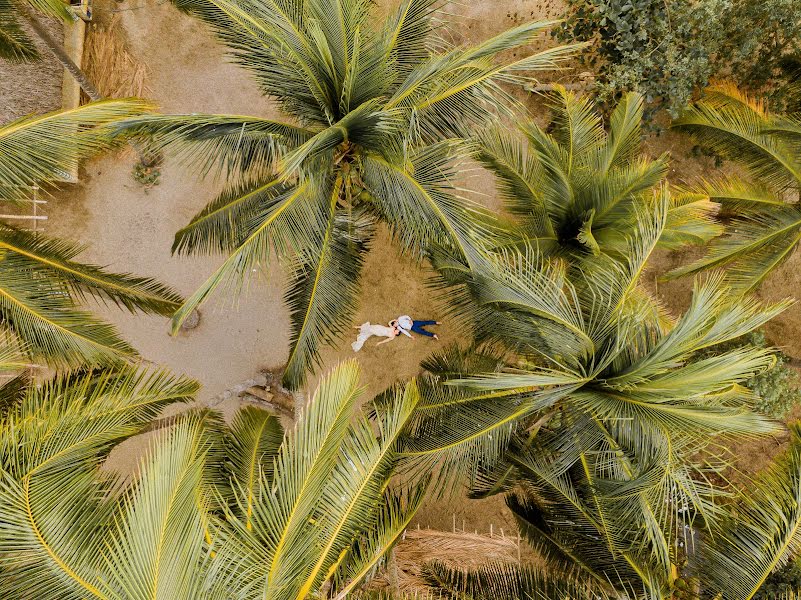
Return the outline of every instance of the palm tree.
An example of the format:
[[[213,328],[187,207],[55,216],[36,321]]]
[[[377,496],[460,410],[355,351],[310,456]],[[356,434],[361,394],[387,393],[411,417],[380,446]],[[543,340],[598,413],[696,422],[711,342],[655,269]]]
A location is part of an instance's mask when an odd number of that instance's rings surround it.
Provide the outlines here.
[[[745,292],[755,290],[766,277],[792,254],[801,239],[801,209],[796,201],[801,187],[801,161],[798,150],[801,145],[801,128],[797,116],[774,115],[767,111],[761,102],[751,99],[729,86],[709,88],[702,99],[692,105],[674,124],[677,129],[691,133],[700,144],[744,167],[749,177],[732,177],[707,180],[702,185],[703,192],[722,205],[731,221],[727,234],[712,243],[706,256],[692,264],[674,271],[671,275],[676,276],[710,268],[727,267],[730,284]]]
[[[435,14],[442,0],[404,0],[396,11],[380,23],[373,15],[371,0],[268,0],[265,4],[245,0],[176,0],[176,5],[209,24],[240,64],[252,73],[266,95],[274,99],[289,118],[287,123],[249,116],[225,115],[165,115],[129,120],[125,131],[150,135],[156,148],[171,147],[205,174],[214,169],[226,176],[226,190],[176,234],[173,250],[180,253],[223,252],[229,257],[174,315],[175,329],[217,286],[239,286],[273,254],[292,267],[291,285],[286,297],[292,316],[292,346],[285,376],[286,386],[301,386],[307,371],[316,363],[321,342],[332,342],[350,323],[349,318],[356,303],[363,257],[374,236],[376,221],[385,223],[407,254],[420,258],[434,246],[443,246],[471,262],[477,242],[491,233],[490,215],[463,195],[456,180],[462,162],[471,156],[471,149],[462,139],[503,115],[512,115],[517,103],[500,86],[530,79],[529,73],[552,67],[576,49],[565,45],[517,58],[511,51],[527,46],[552,24],[547,22],[522,24],[471,48],[454,48],[436,35]]]
[[[669,163],[667,153],[653,160],[641,155],[643,98],[637,93],[626,94],[611,115],[608,133],[604,129],[602,117],[596,113],[591,100],[557,87],[551,99],[552,120],[546,129],[532,123],[522,124],[517,131],[504,127],[491,128],[479,134],[480,160],[496,177],[499,191],[508,211],[517,218],[510,243],[535,244],[543,254],[563,257],[605,254],[618,257],[626,252],[629,239],[641,216],[664,185]],[[687,243],[705,243],[721,233],[721,227],[712,220],[716,207],[705,195],[676,189],[670,199],[667,222],[660,243],[664,247],[677,247]]]
[[[801,430],[793,424],[790,447],[784,456],[739,489],[717,490],[715,521],[700,522],[669,538],[672,556],[679,561],[677,568],[661,573],[661,586],[649,588],[631,584],[633,572],[622,553],[611,555],[600,541],[612,534],[625,534],[614,520],[598,520],[599,517],[619,515],[626,490],[608,488],[600,478],[592,490],[574,489],[566,512],[564,498],[552,504],[547,489],[543,495],[538,474],[527,470],[529,458],[521,462],[520,486],[523,491],[508,497],[508,502],[526,538],[545,562],[529,566],[490,564],[474,572],[450,568],[434,562],[424,567],[426,578],[436,588],[477,600],[496,598],[523,600],[539,597],[585,599],[598,598],[672,600],[676,599],[723,598],[734,600],[751,600],[772,571],[794,557],[801,539],[801,503]],[[638,577],[656,567],[652,558],[645,554],[636,565]],[[629,526],[636,530],[638,524],[632,519]],[[531,463],[536,471],[540,464]]]
[[[396,391],[389,407],[378,407],[372,420],[353,414],[360,402],[359,372],[354,363],[345,363],[325,377],[304,413],[286,434],[275,417],[254,407],[241,409],[229,427],[212,413],[191,411],[160,435],[144,460],[134,481],[124,481],[99,469],[116,443],[133,435],[166,404],[188,399],[198,387],[192,382],[158,373],[104,373],[62,377],[41,387],[30,387],[0,422],[0,501],[4,506],[0,540],[0,592],[3,597],[49,599],[95,598],[120,599],[241,598],[300,599],[322,595],[343,599],[373,570],[407,525],[422,499],[423,487],[389,487],[395,464],[397,438],[419,399],[414,383]]]
[[[639,285],[643,267],[664,233],[669,201],[665,195],[643,213],[622,259],[602,255],[566,260],[543,256],[535,247],[490,255],[468,276],[461,270],[462,288],[448,290],[457,300],[457,311],[475,323],[479,346],[477,354],[454,349],[423,364],[432,375],[422,388],[423,399],[404,439],[403,456],[417,469],[439,464],[444,476],[471,474],[471,495],[481,497],[522,487],[525,499],[536,507],[537,546],[543,554],[569,564],[583,562],[584,582],[603,592],[657,598],[674,584],[683,556],[674,550],[688,527],[709,527],[720,514],[714,499],[721,491],[711,484],[697,458],[713,450],[716,440],[768,434],[779,426],[752,411],[753,395],[740,384],[772,363],[771,352],[747,346],[699,360],[698,352],[744,335],[782,311],[788,303],[766,306],[730,291],[719,274],[696,284],[690,308],[674,322]],[[547,519],[571,525],[557,537]],[[530,512],[522,502],[517,513],[523,517]]]
[[[90,296],[128,309],[170,315],[182,300],[178,294],[154,280],[125,273],[116,274],[94,265],[77,262],[75,258],[83,249],[81,245],[28,232],[2,223],[0,227],[0,319],[7,342],[9,334],[33,360],[43,360],[50,366],[100,365],[136,356],[135,350],[120,338],[115,329],[79,307]],[[117,145],[110,124],[122,118],[141,114],[150,107],[141,101],[113,100],[86,105],[76,109],[23,118],[0,126],[0,201],[19,204],[27,201],[32,185],[47,187],[56,184],[81,159]]]

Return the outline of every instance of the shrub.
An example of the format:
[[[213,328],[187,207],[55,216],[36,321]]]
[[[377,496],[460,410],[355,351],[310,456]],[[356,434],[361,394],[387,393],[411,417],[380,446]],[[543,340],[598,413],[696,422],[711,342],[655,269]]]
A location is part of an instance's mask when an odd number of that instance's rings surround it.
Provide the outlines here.
[[[801,589],[801,562],[796,558],[783,567],[775,571],[769,575],[765,582],[753,597],[753,600],[773,600],[777,599]]]
[[[711,78],[732,79],[741,87],[762,92],[769,97],[775,110],[801,109],[801,86],[795,83],[801,71],[801,38],[797,34],[801,21],[801,0],[763,0],[756,2],[729,0],[567,0],[567,14],[562,24],[554,33],[558,38],[591,42],[596,50],[583,56],[584,63],[595,70],[598,76],[597,90],[602,102],[609,104],[623,92],[633,90],[642,93],[655,109],[664,107],[674,116],[685,106],[695,88],[705,86]]]
[[[585,55],[585,63],[598,73],[598,89],[602,102],[609,104],[623,91],[639,91],[652,107],[663,106],[675,115],[685,106],[695,87],[705,85],[711,75],[710,50],[718,46],[721,33],[720,15],[729,0],[680,0],[673,2],[662,0],[567,0],[568,10],[566,18],[555,33],[560,39],[573,39],[592,42],[596,52]]]

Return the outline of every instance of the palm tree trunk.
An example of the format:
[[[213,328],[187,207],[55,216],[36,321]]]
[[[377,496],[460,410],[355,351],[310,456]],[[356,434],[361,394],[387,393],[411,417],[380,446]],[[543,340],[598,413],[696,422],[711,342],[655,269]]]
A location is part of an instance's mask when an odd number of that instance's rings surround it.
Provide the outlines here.
[[[92,101],[102,100],[103,97],[81,69],[76,65],[63,49],[62,45],[56,42],[38,19],[30,7],[23,3],[19,3],[17,6],[27,19],[27,21],[33,30],[49,50],[71,75],[82,89]]]

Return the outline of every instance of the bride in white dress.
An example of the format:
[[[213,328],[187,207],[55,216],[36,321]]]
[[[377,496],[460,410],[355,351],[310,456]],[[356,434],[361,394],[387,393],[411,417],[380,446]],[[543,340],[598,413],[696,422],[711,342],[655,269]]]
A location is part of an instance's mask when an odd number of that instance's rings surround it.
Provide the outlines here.
[[[372,324],[368,321],[358,327],[359,331],[356,341],[352,343],[353,352],[358,352],[362,347],[366,340],[373,336],[389,338],[375,345],[379,345],[391,341],[400,334],[397,326],[388,326],[377,324]]]

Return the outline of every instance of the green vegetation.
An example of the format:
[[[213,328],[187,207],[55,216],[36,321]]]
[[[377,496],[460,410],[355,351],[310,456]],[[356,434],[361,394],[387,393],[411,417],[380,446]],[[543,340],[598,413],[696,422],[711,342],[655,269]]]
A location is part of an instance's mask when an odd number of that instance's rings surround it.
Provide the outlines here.
[[[650,109],[664,107],[675,117],[681,112],[695,90],[705,87],[712,79],[731,79],[744,88],[766,95],[776,109],[798,109],[801,96],[796,82],[801,62],[801,47],[797,33],[801,20],[801,2],[797,0],[767,0],[756,2],[717,0],[568,0],[567,18],[554,33],[561,40],[592,42],[593,52],[582,55],[583,62],[598,73],[599,79],[596,88],[600,102],[610,104],[625,91],[638,91],[644,95]]]
[[[419,400],[413,383],[397,393],[389,410],[378,412],[373,422],[353,413],[360,400],[359,372],[353,363],[346,363],[327,376],[294,428],[285,434],[277,418],[255,407],[241,409],[229,427],[211,413],[193,410],[156,438],[134,481],[121,481],[99,470],[114,445],[136,434],[168,404],[190,400],[198,386],[190,380],[174,378],[162,372],[143,373],[130,370],[61,377],[41,387],[29,386],[19,391],[0,421],[0,501],[4,507],[0,535],[0,594],[5,598],[192,599],[268,598],[281,599],[316,597],[324,587],[341,599],[369,573],[404,530],[423,497],[421,487],[388,488],[397,458],[395,440]]]
[[[451,46],[438,30],[440,0],[405,0],[382,21],[369,0],[173,0],[178,7],[206,23],[286,114],[287,122],[237,115],[153,114],[150,104],[134,100],[107,101],[0,125],[0,202],[22,205],[31,186],[54,187],[82,160],[136,137],[153,156],[176,157],[224,177],[224,191],[175,236],[175,253],[224,253],[222,265],[187,301],[154,280],[76,262],[80,246],[0,224],[0,473],[0,598],[47,600],[346,599],[377,573],[427,495],[467,487],[470,499],[502,494],[538,561],[459,570],[433,559],[421,569],[432,589],[464,599],[611,598],[618,600],[751,599],[798,591],[801,541],[801,426],[778,421],[801,399],[797,376],[759,330],[793,303],[759,301],[751,293],[795,251],[801,238],[801,126],[797,117],[772,112],[731,86],[714,87],[686,108],[691,92],[718,70],[715,53],[731,45],[732,74],[792,105],[785,67],[798,59],[791,0],[770,0],[757,7],[720,0],[573,0],[558,36],[597,42],[601,100],[610,108],[607,123],[588,98],[557,88],[549,101],[550,124],[535,125],[508,89],[573,55],[576,45],[527,50],[553,23],[523,23],[473,47]],[[189,379],[125,364],[136,351],[81,305],[89,297],[172,318],[174,329],[217,288],[238,287],[274,254],[288,268],[292,339],[284,382],[302,388],[323,347],[351,325],[364,257],[382,222],[407,256],[429,261],[465,340],[424,360],[423,373],[364,402],[355,362],[334,367],[286,429],[275,415],[253,407],[239,409],[228,423],[213,411],[190,406],[199,386]],[[669,156],[649,157],[642,146],[644,111],[659,99],[681,115],[673,123],[713,155],[736,161],[743,176],[708,175],[704,182],[680,188],[668,181]],[[788,434],[781,456],[751,478],[721,459],[743,442]],[[103,467],[119,443],[156,429],[136,477],[125,478]],[[653,276],[697,275],[688,307],[670,315],[651,289]],[[470,166],[492,176],[506,211],[499,215],[466,197],[461,181]],[[0,57],[31,59],[8,4],[0,0]],[[680,250],[688,244],[706,246],[705,256],[670,273],[648,272],[659,249]],[[32,360],[52,371],[34,380],[28,370]],[[731,16],[740,38],[715,28]],[[154,184],[161,171],[142,168],[138,177]]]
[[[801,190],[801,162],[797,150],[801,141],[801,126],[796,119],[767,112],[760,102],[754,101],[729,86],[708,89],[703,99],[693,104],[673,125],[676,129],[692,134],[697,141],[714,152],[733,161],[744,168],[748,176],[744,178],[736,176],[710,178],[702,184],[700,191],[723,206],[724,214],[732,218],[727,233],[712,242],[705,257],[672,273],[676,276],[712,268],[726,268],[728,279],[734,287],[745,292],[754,290],[791,255],[801,239],[801,207],[796,201]]]
[[[3,342],[15,344],[34,361],[44,361],[48,366],[65,367],[106,365],[136,357],[136,351],[119,336],[114,327],[100,320],[81,307],[90,296],[129,309],[170,316],[181,302],[180,295],[155,280],[125,273],[115,274],[94,265],[81,263],[74,260],[83,249],[81,245],[32,233],[3,223],[0,227],[0,317],[5,333],[14,337]],[[25,118],[0,126],[0,201],[7,205],[25,206],[32,196],[31,186],[36,185],[46,189],[67,177],[80,160],[117,145],[116,137],[110,127],[110,123],[148,111],[149,105],[140,101],[114,100],[90,104],[73,110]]]
[[[561,46],[515,58],[505,51],[522,48],[539,37],[552,23],[525,23],[471,48],[452,48],[436,35],[433,19],[440,0],[406,0],[382,22],[375,21],[370,0],[253,3],[248,0],[176,0],[175,5],[204,21],[288,116],[289,123],[236,115],[168,115],[130,119],[122,128],[129,134],[147,135],[152,147],[173,149],[187,161],[201,166],[199,171],[222,170],[227,189],[176,234],[173,250],[180,253],[225,253],[226,260],[175,314],[174,329],[218,287],[237,287],[273,255],[291,268],[292,278],[286,297],[292,316],[292,345],[284,381],[290,388],[302,385],[309,369],[319,362],[319,348],[349,328],[358,293],[362,265],[378,222],[385,223],[408,256],[422,257],[434,247],[444,246],[471,262],[481,241],[492,233],[491,215],[464,195],[456,179],[472,148],[463,140],[500,114],[510,116],[518,104],[499,84],[526,82],[534,72],[552,68],[575,51],[573,46]]]
[[[775,353],[775,364],[764,371],[756,374],[743,383],[757,395],[755,406],[757,411],[775,418],[784,418],[792,408],[801,404],[801,383],[797,372],[788,365],[790,358],[778,349]],[[768,344],[764,333],[760,331],[754,331],[740,339],[735,340],[716,346],[709,351],[700,354],[699,359],[716,353],[726,352],[744,346],[749,346],[765,348]]]

